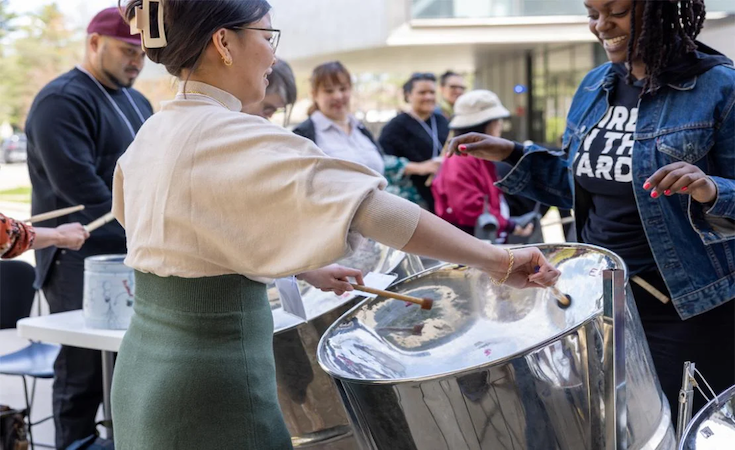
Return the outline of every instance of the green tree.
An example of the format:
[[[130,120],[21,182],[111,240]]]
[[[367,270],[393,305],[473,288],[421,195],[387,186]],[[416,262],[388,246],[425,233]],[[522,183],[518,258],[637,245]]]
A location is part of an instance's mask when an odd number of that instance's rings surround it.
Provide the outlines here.
[[[15,16],[11,13],[9,11],[7,3],[7,0],[0,0],[0,43],[4,40],[8,32],[12,31],[11,24],[10,23]],[[0,57],[2,57],[3,48],[0,45]]]
[[[83,38],[78,31],[71,28],[56,3],[51,3],[40,8],[38,12],[28,16],[28,23],[15,29],[8,45],[8,49],[2,57],[2,63],[0,67],[0,122],[7,120],[17,127],[22,128],[29,109],[35,96],[43,86],[56,77],[69,70],[81,60],[83,52]]]

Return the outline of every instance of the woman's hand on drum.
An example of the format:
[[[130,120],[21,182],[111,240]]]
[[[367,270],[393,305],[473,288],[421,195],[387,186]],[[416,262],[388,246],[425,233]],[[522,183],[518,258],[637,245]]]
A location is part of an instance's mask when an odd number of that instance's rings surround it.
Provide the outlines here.
[[[471,155],[481,159],[492,161],[503,161],[511,154],[515,146],[513,142],[502,138],[495,137],[480,133],[472,132],[453,138],[449,145],[448,156],[450,157],[454,155],[464,156]]]
[[[338,296],[350,291],[354,290],[347,277],[355,278],[357,284],[364,285],[363,275],[360,270],[345,267],[335,264],[315,270],[306,272],[297,276],[298,279],[303,280],[324,292],[333,292]]]
[[[561,273],[548,262],[539,249],[535,247],[524,247],[520,248],[509,249],[513,254],[513,266],[510,274],[504,284],[517,288],[544,287],[554,286]],[[500,263],[496,263],[492,269],[486,271],[494,280],[501,280],[507,275],[510,264],[509,253],[504,250],[505,256]]]
[[[700,203],[708,203],[714,201],[717,197],[717,185],[700,169],[694,165],[683,162],[677,162],[665,166],[654,173],[644,184],[643,188],[651,191],[651,197],[657,198],[662,195],[669,196],[676,194],[690,195],[696,201]]]

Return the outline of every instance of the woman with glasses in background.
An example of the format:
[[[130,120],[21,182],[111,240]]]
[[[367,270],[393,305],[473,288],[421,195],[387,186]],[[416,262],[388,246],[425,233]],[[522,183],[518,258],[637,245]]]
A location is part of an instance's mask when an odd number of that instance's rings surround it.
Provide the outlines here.
[[[420,168],[420,172],[404,174],[410,176],[411,181],[422,199],[422,206],[430,211],[434,212],[434,200],[431,189],[427,184],[428,176],[435,174],[441,165],[441,152],[449,132],[448,120],[440,113],[436,112],[436,77],[430,73],[414,73],[403,86],[404,99],[409,105],[409,110],[398,115],[385,125],[380,135],[379,142],[383,150],[387,154],[405,158],[415,163],[424,163]]]

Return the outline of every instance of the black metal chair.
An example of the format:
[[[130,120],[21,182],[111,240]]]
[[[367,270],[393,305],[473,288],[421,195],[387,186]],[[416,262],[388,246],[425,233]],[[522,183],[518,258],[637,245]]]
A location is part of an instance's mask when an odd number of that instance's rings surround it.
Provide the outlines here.
[[[50,379],[54,377],[54,363],[61,346],[34,342],[29,345],[15,352],[0,357],[0,374],[21,377],[23,381],[26,409],[28,432],[31,448],[37,447],[56,448],[52,445],[40,444],[34,444],[32,431],[33,427],[54,417],[52,415],[36,422],[32,422],[31,417],[32,406],[34,402],[37,378]],[[20,261],[0,261],[0,329],[15,328],[18,320],[28,317],[37,293],[33,286],[35,275],[35,269],[30,264]],[[33,379],[30,397],[28,387],[27,376]]]

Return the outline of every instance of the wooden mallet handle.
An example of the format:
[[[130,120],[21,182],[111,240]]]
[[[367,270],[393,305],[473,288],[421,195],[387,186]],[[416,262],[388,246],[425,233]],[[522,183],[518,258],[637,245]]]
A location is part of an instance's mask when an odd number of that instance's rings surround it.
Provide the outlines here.
[[[22,221],[28,223],[32,223],[39,222],[56,218],[71,214],[75,212],[81,211],[85,209],[85,205],[79,205],[77,206],[69,207],[48,212],[36,215]]]
[[[560,307],[564,308],[568,308],[571,304],[571,296],[567,294],[562,293],[556,286],[551,286],[550,288],[554,296],[555,296]]]
[[[85,226],[85,229],[90,233],[115,219],[115,218],[112,212],[110,212],[105,215],[97,219]]]
[[[426,298],[419,298],[396,293],[351,283],[352,287],[356,290],[389,298],[408,302],[420,305],[422,309],[430,310],[433,305],[433,300]]]

